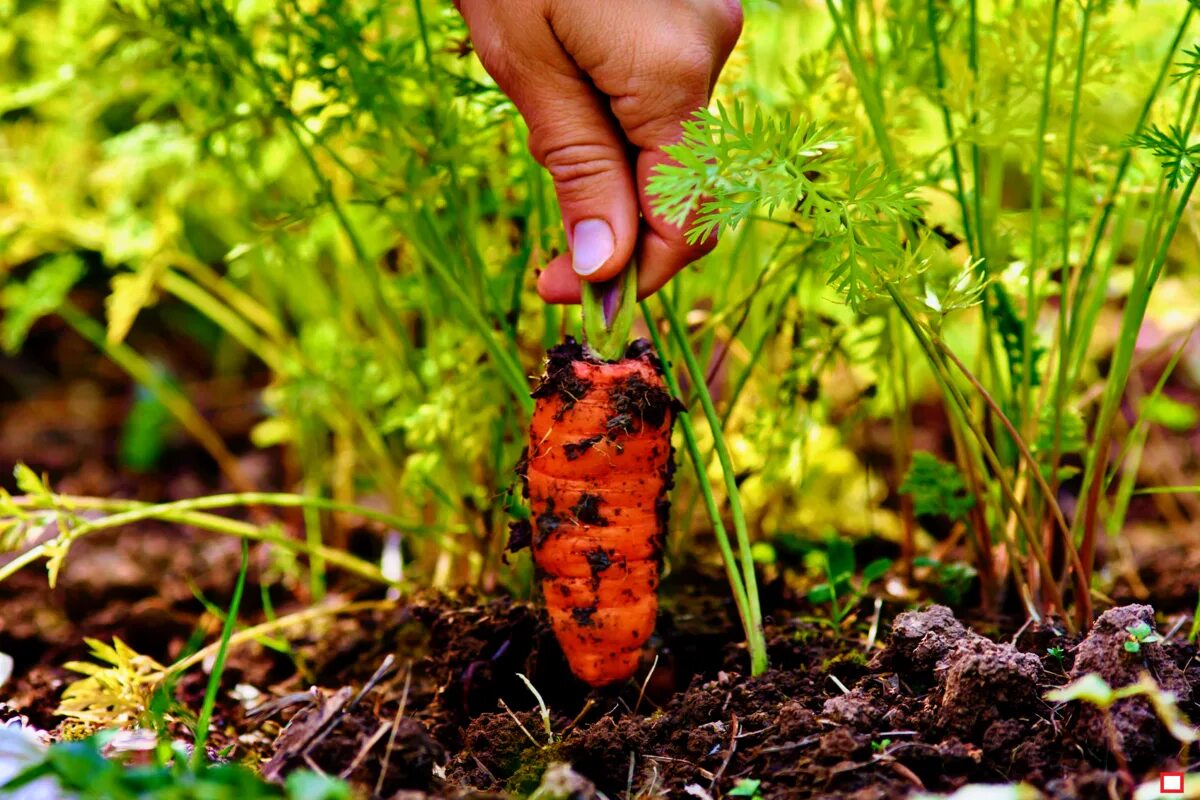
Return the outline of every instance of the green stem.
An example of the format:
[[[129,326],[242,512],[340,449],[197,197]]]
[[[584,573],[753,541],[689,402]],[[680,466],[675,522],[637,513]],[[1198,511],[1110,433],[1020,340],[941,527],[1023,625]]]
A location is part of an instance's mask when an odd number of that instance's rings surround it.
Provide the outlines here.
[[[583,281],[582,292],[582,324],[585,344],[604,361],[616,361],[622,357],[632,329],[637,289],[637,265],[632,261],[619,275],[610,281],[602,282]]]
[[[977,257],[986,260],[988,251],[987,238],[984,231],[984,218],[982,202],[983,190],[983,179],[982,154],[976,137],[972,137],[971,146],[972,169],[974,182],[972,194],[975,221]],[[978,17],[977,0],[969,0],[969,67],[975,80],[975,85],[978,86]],[[977,100],[973,95],[972,100],[971,123],[973,127],[978,122]]]
[[[755,640],[744,584],[716,501],[711,482],[707,474],[690,413],[684,409],[678,417],[690,458],[694,467],[699,488],[714,527],[714,535],[724,563],[735,603],[749,644]],[[666,351],[654,321],[644,303],[641,304],[651,338],[660,357],[664,359],[664,377],[670,391],[675,398],[682,399],[681,390],[676,378],[666,361]]]
[[[156,514],[238,507],[265,506],[288,508],[310,508],[351,514],[384,524],[396,530],[421,536],[433,535],[438,532],[464,532],[463,526],[436,528],[411,522],[392,514],[363,506],[314,497],[285,493],[247,492],[211,495],[157,504],[128,500],[57,494],[52,496],[62,508],[77,508],[124,512],[149,511]],[[32,496],[14,496],[12,501],[20,507],[40,507]],[[443,547],[451,544],[443,541],[439,545]]]
[[[1191,644],[1195,645],[1200,637],[1200,592],[1198,592],[1197,601],[1193,616],[1193,622],[1187,640]]]
[[[738,557],[742,563],[742,575],[751,627],[749,642],[750,648],[750,675],[760,675],[767,671],[767,643],[762,628],[762,608],[758,602],[758,584],[754,569],[754,554],[750,550],[750,539],[733,463],[713,400],[704,381],[704,372],[692,354],[683,326],[670,300],[660,293],[659,299],[677,349],[685,365],[713,434],[713,443],[725,482],[725,487],[733,523],[733,532],[738,541]],[[696,461],[696,470],[703,470],[703,461]]]
[[[1088,253],[1076,281],[1076,290],[1071,300],[1070,322],[1065,353],[1073,354],[1077,340],[1081,333],[1090,332],[1091,325],[1079,326],[1079,305],[1088,286],[1100,246],[1104,242],[1108,223],[1117,201],[1120,189],[1132,160],[1133,148],[1126,148],[1119,162],[1111,184],[1106,194]],[[1174,62],[1175,56],[1185,34],[1195,7],[1189,3],[1171,44],[1167,49],[1154,82],[1143,104],[1132,133],[1138,135],[1148,119],[1155,101]]]
[[[1067,340],[1069,330],[1068,317],[1070,310],[1069,285],[1071,242],[1071,217],[1073,194],[1073,174],[1079,116],[1086,59],[1086,49],[1093,6],[1092,0],[1087,0],[1084,7],[1073,87],[1073,97],[1068,129],[1066,160],[1064,171],[1063,203],[1060,236],[1061,240],[1060,291],[1057,336],[1058,359],[1054,392],[1052,396],[1053,438],[1050,461],[1051,483],[1058,486],[1057,474],[1061,448],[1061,431],[1062,413],[1066,400],[1069,351]]]
[[[1002,423],[1025,460],[1026,470],[1043,493],[1062,537],[1064,549],[1070,559],[1076,583],[1077,605],[1083,607],[1081,617],[1091,620],[1090,594],[1086,585],[1081,583],[1083,572],[1082,563],[1073,542],[1071,532],[1051,487],[1040,470],[1038,463],[1014,425],[1003,412],[987,390],[945,343],[935,337],[933,343],[959,370]],[[1054,581],[1053,575],[1047,575],[1043,580]]]
[[[1127,383],[1138,335],[1142,325],[1151,292],[1167,259],[1170,245],[1181,222],[1200,175],[1200,170],[1194,170],[1181,194],[1154,258],[1148,269],[1138,273],[1129,294],[1100,410],[1095,426],[1094,442],[1088,453],[1081,496],[1085,498],[1083,513],[1075,517],[1076,528],[1082,528],[1080,555],[1089,583],[1093,567],[1098,530],[1099,501],[1103,490],[1103,477],[1111,444],[1112,423],[1119,410]]]
[[[937,92],[937,98],[948,148],[951,158],[956,190],[956,194],[960,209],[965,239],[973,255],[977,255],[979,251],[978,243],[974,235],[966,193],[962,166],[958,151],[953,124],[949,108],[945,102],[946,83],[936,23],[936,12],[934,0],[927,0],[927,11],[926,15],[928,32],[933,50],[933,58]]]
[[[106,509],[128,504],[133,505],[101,519],[86,521],[70,530],[67,534],[35,546],[0,568],[0,582],[38,559],[51,556],[55,550],[93,532],[115,528],[150,519],[191,526],[214,532],[266,543],[312,558],[316,557],[373,582],[393,585],[375,566],[346,552],[323,545],[313,546],[289,537],[278,531],[212,514],[202,513],[196,509],[249,505],[312,506],[355,513],[385,521],[390,515],[333,502],[295,496],[247,493],[239,495],[222,495],[158,504],[133,504],[129,501],[108,501],[92,498],[54,495],[55,507],[63,509],[95,508]],[[29,498],[13,498],[22,507],[38,506]],[[422,530],[409,525],[408,530]]]
[[[1194,327],[1181,341],[1160,375],[1151,393],[1142,399],[1138,415],[1126,438],[1125,443],[1113,462],[1114,468],[1104,481],[1104,491],[1109,491],[1113,481],[1119,472],[1121,477],[1108,519],[1108,531],[1121,531],[1137,483],[1139,467],[1148,437],[1150,424],[1149,415],[1150,410],[1160,397],[1168,381],[1188,347],[1195,331]]]
[[[1031,232],[1030,258],[1027,268],[1026,295],[1022,363],[1023,367],[1021,392],[1023,423],[1027,434],[1031,432],[1036,424],[1036,415],[1032,408],[1032,391],[1034,375],[1033,346],[1039,309],[1037,298],[1037,273],[1040,257],[1040,226],[1043,197],[1046,129],[1048,125],[1052,78],[1056,49],[1061,0],[1053,0],[1053,9],[1048,38],[1035,146],[1035,157],[1032,175],[1030,226]]]
[[[912,313],[903,299],[890,283],[884,283],[885,287],[923,351],[938,383],[949,402],[949,410],[962,426],[971,433],[1025,536],[1027,544],[1044,575],[1053,575],[1052,571],[1033,527],[1002,464],[981,425],[972,417],[969,403],[954,381],[944,360],[934,342]],[[1065,608],[1057,583],[1050,581],[1047,588],[1053,602],[1061,609]],[[990,404],[994,411],[998,409],[993,400]],[[1075,630],[1068,618],[1068,627]]]
[[[230,641],[236,625],[236,619],[244,591],[249,564],[249,554],[248,541],[243,538],[241,565],[222,632],[213,667],[210,673],[201,712],[197,721],[194,746],[192,757],[194,767],[201,767],[205,761],[205,744],[208,738],[209,728],[229,650]]]
[[[876,84],[872,81],[863,57],[851,35],[854,31],[849,32],[833,0],[826,0],[827,9],[834,24],[835,34],[845,51],[850,68],[856,83],[884,163],[891,172],[899,173],[899,166],[887,128],[884,106]]]

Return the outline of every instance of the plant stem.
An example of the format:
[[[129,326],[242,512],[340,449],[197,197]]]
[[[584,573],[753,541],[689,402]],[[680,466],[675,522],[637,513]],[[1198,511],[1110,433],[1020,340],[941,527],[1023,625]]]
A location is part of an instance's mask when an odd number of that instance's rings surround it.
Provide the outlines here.
[[[242,539],[241,565],[223,628],[213,667],[210,673],[202,708],[197,722],[194,746],[192,757],[194,767],[198,768],[205,763],[205,745],[227,657],[231,638],[236,626],[236,621],[245,586],[249,564],[249,551],[248,540]]]
[[[1111,444],[1112,423],[1119,409],[1128,379],[1133,355],[1151,292],[1168,257],[1170,245],[1181,222],[1200,175],[1200,170],[1194,169],[1178,200],[1166,231],[1161,238],[1158,250],[1147,270],[1138,272],[1128,298],[1101,406],[1094,429],[1093,445],[1088,454],[1081,494],[1085,498],[1083,513],[1075,517],[1076,527],[1082,529],[1080,555],[1089,584],[1093,567],[1098,529],[1099,502],[1103,489],[1103,477]]]
[[[884,106],[876,84],[871,79],[866,64],[852,36],[856,31],[847,31],[847,27],[833,0],[826,0],[827,9],[834,24],[835,34],[842,46],[857,86],[884,163],[891,172],[899,172],[899,166],[886,125]]]
[[[1090,622],[1091,614],[1090,594],[1086,585],[1081,583],[1083,569],[1079,555],[1073,544],[1072,534],[1054,494],[1042,473],[1035,458],[1013,424],[1003,412],[987,390],[945,343],[935,337],[932,342],[960,371],[1005,427],[1026,463],[1027,469],[1045,496],[1045,501],[1052,511],[1055,521],[1062,535],[1065,551],[1071,560],[1076,583],[1077,606],[1082,605],[1084,610],[1080,614]],[[1045,580],[1054,581],[1053,575],[1048,575]]]
[[[1062,0],[1054,0],[1047,45],[1039,114],[1036,132],[1035,155],[1032,177],[1030,224],[1031,235],[1030,256],[1027,267],[1026,298],[1023,345],[1021,401],[1024,430],[1028,436],[1036,429],[1036,416],[1032,407],[1032,390],[1034,379],[1033,345],[1040,308],[1037,296],[1037,273],[1040,257],[1040,227],[1043,196],[1046,132],[1048,125],[1053,70],[1056,51],[1058,26]]]
[[[673,306],[661,292],[659,296],[672,336],[684,361],[709,423],[724,476],[741,560],[741,575],[738,574],[738,560],[734,555],[705,468],[690,416],[686,411],[679,415],[686,443],[725,564],[727,573],[746,635],[751,661],[751,675],[760,675],[769,667],[752,554],[732,465],[712,400],[704,383],[704,375],[691,352]],[[679,386],[665,357],[666,351],[647,307],[642,303],[642,309],[657,350],[664,358],[664,371],[669,388],[676,397],[680,396]]]
[[[248,523],[198,511],[202,508],[217,508],[238,505],[269,504],[272,498],[279,500],[276,505],[314,505],[332,510],[350,511],[367,516],[369,510],[310,498],[297,498],[293,495],[250,494],[214,496],[161,504],[138,504],[100,519],[86,521],[61,536],[33,547],[0,568],[0,582],[42,557],[49,557],[56,549],[92,532],[114,528],[149,519],[156,519],[279,546],[289,551],[323,559],[329,563],[374,582],[392,586],[393,582],[384,577],[377,567],[350,554],[324,545],[315,547],[284,535],[280,532]],[[113,508],[110,504],[127,503],[131,501],[98,501],[94,499],[54,495],[59,508]],[[21,506],[33,506],[26,498],[13,498]],[[369,512],[377,517],[381,512]]]
[[[978,254],[979,250],[978,243],[974,235],[966,193],[963,172],[949,108],[945,102],[946,82],[936,22],[937,18],[934,0],[926,0],[926,16],[928,32],[933,50],[933,58],[937,92],[937,101],[940,111],[948,148],[951,158],[957,196],[965,238],[968,246],[973,255]]]
[[[637,287],[637,262],[630,262],[618,276],[607,282],[595,282],[583,281],[581,298],[582,324],[585,344],[604,361],[615,361],[621,358],[627,344],[633,324]]]
[[[1200,637],[1200,592],[1198,592],[1197,601],[1193,616],[1193,622],[1187,638],[1188,642],[1195,645]]]
[[[1100,214],[1087,256],[1079,271],[1071,298],[1070,324],[1064,353],[1072,355],[1072,361],[1082,361],[1083,352],[1074,358],[1075,347],[1081,332],[1091,331],[1089,325],[1080,326],[1079,305],[1083,302],[1100,246],[1105,239],[1108,223],[1117,201],[1120,189],[1132,160],[1133,148],[1125,148],[1109,188],[1104,197]],[[1196,7],[1189,2],[1174,38],[1167,49],[1154,82],[1143,104],[1131,135],[1140,133],[1146,122],[1163,84],[1174,62],[1175,54],[1181,43]]]
[[[745,588],[713,490],[705,468],[706,462],[701,454],[691,415],[685,408],[678,417],[686,446],[696,474],[697,483],[714,527],[714,533],[726,570],[735,604],[745,632],[748,645],[752,647],[755,636]],[[641,306],[653,344],[663,361],[664,369],[664,378],[672,395],[682,402],[681,389],[666,357],[667,353],[653,319],[643,301]]]
[[[949,409],[972,435],[979,447],[1017,521],[1025,535],[1027,544],[1044,575],[1052,575],[1042,547],[1006,472],[981,425],[971,415],[970,405],[955,383],[937,347],[913,314],[892,283],[884,283],[885,287],[925,354],[936,379],[944,394],[950,400]],[[1049,581],[1048,588],[1052,601],[1060,609],[1065,609],[1061,593],[1056,583]],[[1074,627],[1068,618],[1066,622],[1072,631]],[[991,405],[995,408],[994,400]]]
[[[1072,107],[1068,127],[1066,162],[1064,169],[1063,201],[1060,238],[1061,242],[1060,289],[1057,332],[1057,366],[1054,391],[1051,397],[1053,435],[1049,466],[1051,489],[1058,487],[1058,468],[1061,451],[1062,413],[1065,405],[1070,351],[1068,347],[1069,317],[1070,310],[1071,218],[1073,194],[1075,153],[1089,30],[1094,0],[1085,0],[1073,87]]]

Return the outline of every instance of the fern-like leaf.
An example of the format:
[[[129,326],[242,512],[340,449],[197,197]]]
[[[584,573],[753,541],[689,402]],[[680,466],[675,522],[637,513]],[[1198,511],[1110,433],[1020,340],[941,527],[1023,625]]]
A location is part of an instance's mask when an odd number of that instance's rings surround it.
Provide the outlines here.
[[[848,304],[855,308],[875,292],[881,280],[880,266],[904,262],[905,245],[897,223],[915,217],[919,208],[911,187],[877,164],[859,164],[850,159],[847,135],[836,126],[795,122],[790,116],[770,117],[756,111],[750,118],[741,102],[711,110],[702,109],[684,124],[682,142],[663,148],[673,162],[657,167],[647,191],[655,201],[655,211],[677,226],[689,225],[685,234],[692,243],[741,224],[755,212],[789,210],[792,224],[805,228],[819,244],[829,282],[845,295]]]
[[[1187,133],[1179,126],[1172,124],[1165,131],[1157,126],[1152,126],[1132,137],[1126,142],[1127,146],[1148,151],[1159,159],[1169,186],[1173,189],[1177,187],[1192,174],[1195,168],[1195,158],[1200,155],[1200,145],[1189,146]]]

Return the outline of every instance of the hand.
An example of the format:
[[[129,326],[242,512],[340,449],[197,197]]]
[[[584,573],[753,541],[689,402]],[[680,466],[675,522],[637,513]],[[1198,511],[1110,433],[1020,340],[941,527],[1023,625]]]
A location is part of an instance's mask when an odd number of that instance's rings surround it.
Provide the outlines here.
[[[552,174],[571,253],[553,259],[539,277],[538,292],[549,303],[571,303],[580,301],[580,280],[603,281],[615,277],[637,251],[640,298],[654,292],[688,264],[713,248],[715,239],[688,245],[681,229],[654,215],[644,190],[654,167],[667,159],[660,148],[681,138],[681,122],[707,103],[719,72],[741,33],[742,15],[738,0],[457,0],[483,65],[514,102],[529,126],[531,154]]]

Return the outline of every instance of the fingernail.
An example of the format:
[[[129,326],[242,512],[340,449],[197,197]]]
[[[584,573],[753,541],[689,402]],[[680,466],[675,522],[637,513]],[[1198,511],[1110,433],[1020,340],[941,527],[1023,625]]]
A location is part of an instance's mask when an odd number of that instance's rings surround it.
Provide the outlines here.
[[[572,268],[579,276],[586,276],[595,272],[611,258],[615,249],[615,242],[612,230],[606,221],[599,219],[586,219],[576,224],[573,232],[572,255]]]

